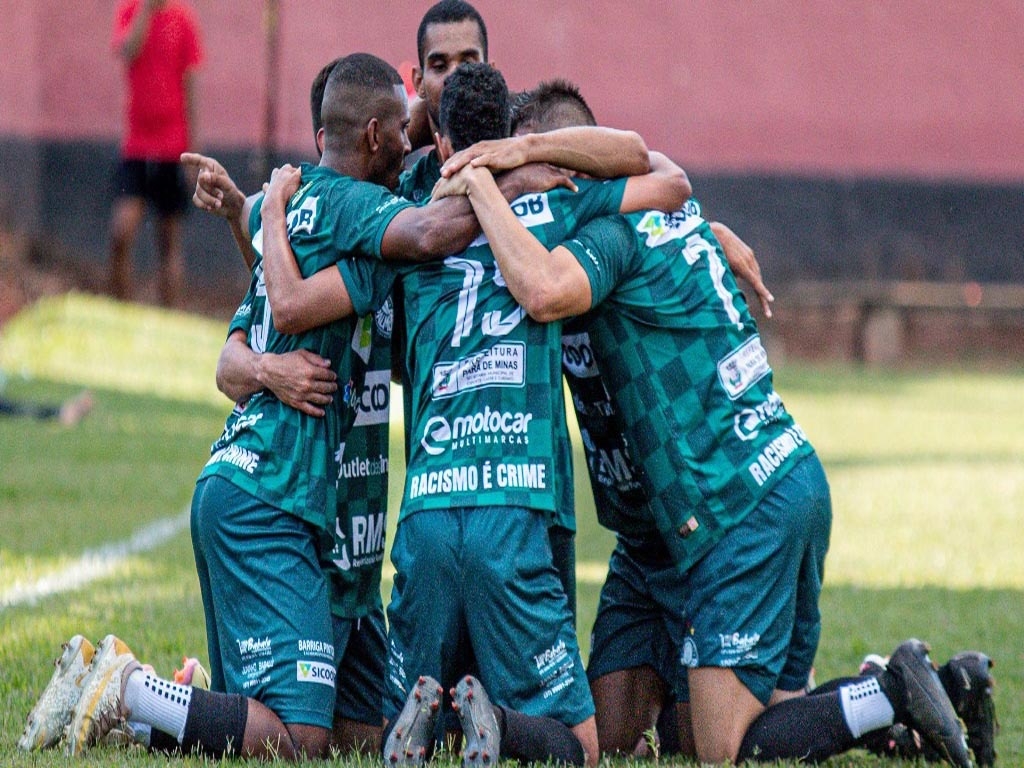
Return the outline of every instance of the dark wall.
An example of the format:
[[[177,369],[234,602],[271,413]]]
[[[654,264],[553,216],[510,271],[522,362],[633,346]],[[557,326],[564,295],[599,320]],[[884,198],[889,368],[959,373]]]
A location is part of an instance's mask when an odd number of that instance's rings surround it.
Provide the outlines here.
[[[862,179],[845,181],[784,176],[732,175],[696,175],[690,180],[709,217],[723,220],[754,247],[768,280],[777,283],[798,279],[886,278],[1024,283],[1024,187]],[[117,150],[115,144],[80,142],[29,142],[0,140],[0,166],[26,170],[15,179],[7,174],[0,184],[1,207],[16,224],[56,244],[71,260],[100,269],[106,261],[107,222]],[[246,274],[223,221],[192,209],[186,219],[186,256],[193,287],[206,300],[232,305],[246,287]],[[214,151],[244,191],[256,191],[268,172],[257,150],[235,149]],[[151,229],[145,229],[137,245],[137,269],[143,274],[155,264]]]

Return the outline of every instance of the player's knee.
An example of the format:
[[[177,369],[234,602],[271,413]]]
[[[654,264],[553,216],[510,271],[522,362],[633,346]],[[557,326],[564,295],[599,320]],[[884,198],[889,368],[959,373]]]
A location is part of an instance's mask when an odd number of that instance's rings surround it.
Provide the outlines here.
[[[299,759],[306,758],[314,759],[326,757],[328,753],[331,733],[329,729],[314,726],[293,724],[286,724],[286,729],[289,735],[295,757]]]

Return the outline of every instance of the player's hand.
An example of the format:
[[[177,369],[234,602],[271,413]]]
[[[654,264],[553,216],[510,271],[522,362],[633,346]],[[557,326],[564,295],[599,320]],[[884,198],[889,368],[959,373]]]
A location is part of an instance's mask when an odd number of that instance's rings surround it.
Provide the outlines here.
[[[330,367],[330,361],[308,350],[301,349],[281,354],[264,353],[259,358],[260,381],[284,404],[315,417],[323,417],[327,406],[331,403],[338,388],[336,374]]]
[[[520,195],[532,192],[546,192],[559,187],[565,188],[576,193],[578,189],[573,177],[568,171],[546,163],[527,163],[504,173],[498,182],[504,193],[507,184],[511,184],[513,189],[518,190]]]
[[[227,219],[235,219],[241,217],[245,200],[245,196],[231,178],[224,167],[214,158],[197,153],[186,152],[181,154],[180,161],[188,169],[196,174],[196,185],[192,200],[196,207]]]
[[[475,169],[469,166],[448,177],[443,176],[436,182],[431,194],[431,200],[435,201],[446,197],[463,196],[468,194],[472,173],[490,173],[485,169]]]
[[[441,173],[443,177],[448,177],[458,172],[467,165],[489,168],[493,171],[507,170],[521,166],[528,161],[525,142],[522,137],[511,137],[506,139],[491,140],[479,142],[452,155],[442,166]]]
[[[743,280],[753,288],[759,300],[762,310],[767,318],[772,317],[771,303],[774,297],[763,282],[759,264],[752,249],[729,228],[720,222],[710,222],[711,229],[722,246],[730,267],[735,275]]]
[[[264,202],[264,207],[270,204],[283,211],[289,199],[298,189],[301,184],[301,169],[289,164],[273,169],[269,183],[264,184],[263,188],[266,198]]]

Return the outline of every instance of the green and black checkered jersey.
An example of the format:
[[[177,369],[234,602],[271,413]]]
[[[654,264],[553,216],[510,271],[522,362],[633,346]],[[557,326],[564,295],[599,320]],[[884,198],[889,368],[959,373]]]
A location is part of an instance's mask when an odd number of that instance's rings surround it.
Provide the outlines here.
[[[355,398],[356,416],[352,428],[342,441],[336,458],[339,462],[337,522],[334,551],[329,555],[329,566],[324,569],[331,583],[332,612],[344,618],[360,618],[382,607],[380,592],[381,572],[385,554],[385,538],[388,498],[390,416],[391,337],[394,313],[390,297],[383,308],[372,316],[363,317],[362,324],[373,333],[372,349],[364,386]]]
[[[250,397],[242,413],[230,419],[222,436],[212,447],[211,457],[200,476],[219,475],[260,500],[296,515],[327,532],[335,530],[337,463],[335,456],[342,438],[355,420],[356,394],[363,386],[372,347],[372,335],[360,324],[359,317],[384,306],[393,283],[393,271],[379,260],[381,240],[390,220],[400,209],[412,205],[379,186],[355,180],[319,166],[302,165],[303,184],[288,203],[288,236],[303,276],[336,264],[342,275],[357,315],[296,335],[279,334],[274,328],[259,260],[255,266],[249,294],[231,324],[251,323],[250,346],[257,352],[283,353],[304,348],[327,358],[338,375],[339,390],[325,418],[313,418],[285,405],[266,389]],[[255,205],[249,222],[257,255],[262,255],[261,200]]]
[[[324,554],[322,564],[331,586],[330,600],[333,614],[347,619],[364,617],[381,606],[380,590],[381,572],[384,555],[386,516],[388,494],[391,333],[393,318],[393,301],[389,297],[383,307],[374,314],[360,318],[359,332],[372,332],[371,351],[363,389],[355,398],[355,419],[351,429],[340,445],[336,458],[339,463],[335,528],[333,532],[334,550]],[[237,314],[230,331],[241,329],[250,334],[252,313]],[[237,419],[244,409],[244,402],[232,412],[231,419]]]
[[[487,506],[517,506],[555,513],[563,484],[571,484],[571,473],[558,479],[557,473],[567,473],[557,441],[566,439],[560,358],[561,323],[540,324],[530,320],[506,287],[485,237],[481,235],[464,253],[402,271],[407,328],[407,360],[413,391],[409,457],[402,516],[428,509]],[[625,180],[602,182],[582,181],[576,194],[561,189],[523,196],[511,204],[518,217],[541,241],[554,245],[569,236],[581,223],[620,208]]]
[[[687,568],[745,516],[801,458],[814,452],[806,436],[787,411],[772,385],[772,372],[753,319],[717,242],[694,200],[677,213],[645,212],[591,223],[566,244],[589,274],[597,307],[584,318],[602,374],[618,408],[631,453],[643,470],[652,515],[679,567]]]

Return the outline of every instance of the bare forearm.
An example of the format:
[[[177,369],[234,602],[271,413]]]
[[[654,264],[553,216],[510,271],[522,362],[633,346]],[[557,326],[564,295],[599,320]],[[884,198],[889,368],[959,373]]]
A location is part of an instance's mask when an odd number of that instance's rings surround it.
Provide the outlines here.
[[[634,132],[602,127],[585,126],[560,129],[546,133],[529,135],[521,138],[527,141],[526,159],[531,162],[543,162],[601,178],[642,175],[650,171],[648,149],[640,135]]]
[[[231,336],[222,349],[216,369],[216,381],[218,389],[229,398],[236,402],[244,400],[263,388],[258,377],[259,356],[247,345],[241,332],[237,332]]]
[[[509,291],[532,318],[544,322],[561,318],[589,308],[590,299],[589,282],[583,273],[583,284],[574,281],[573,268],[579,266],[555,259],[548,249],[521,224],[512,211],[488,172],[473,173],[469,185],[468,197],[486,235]]]

